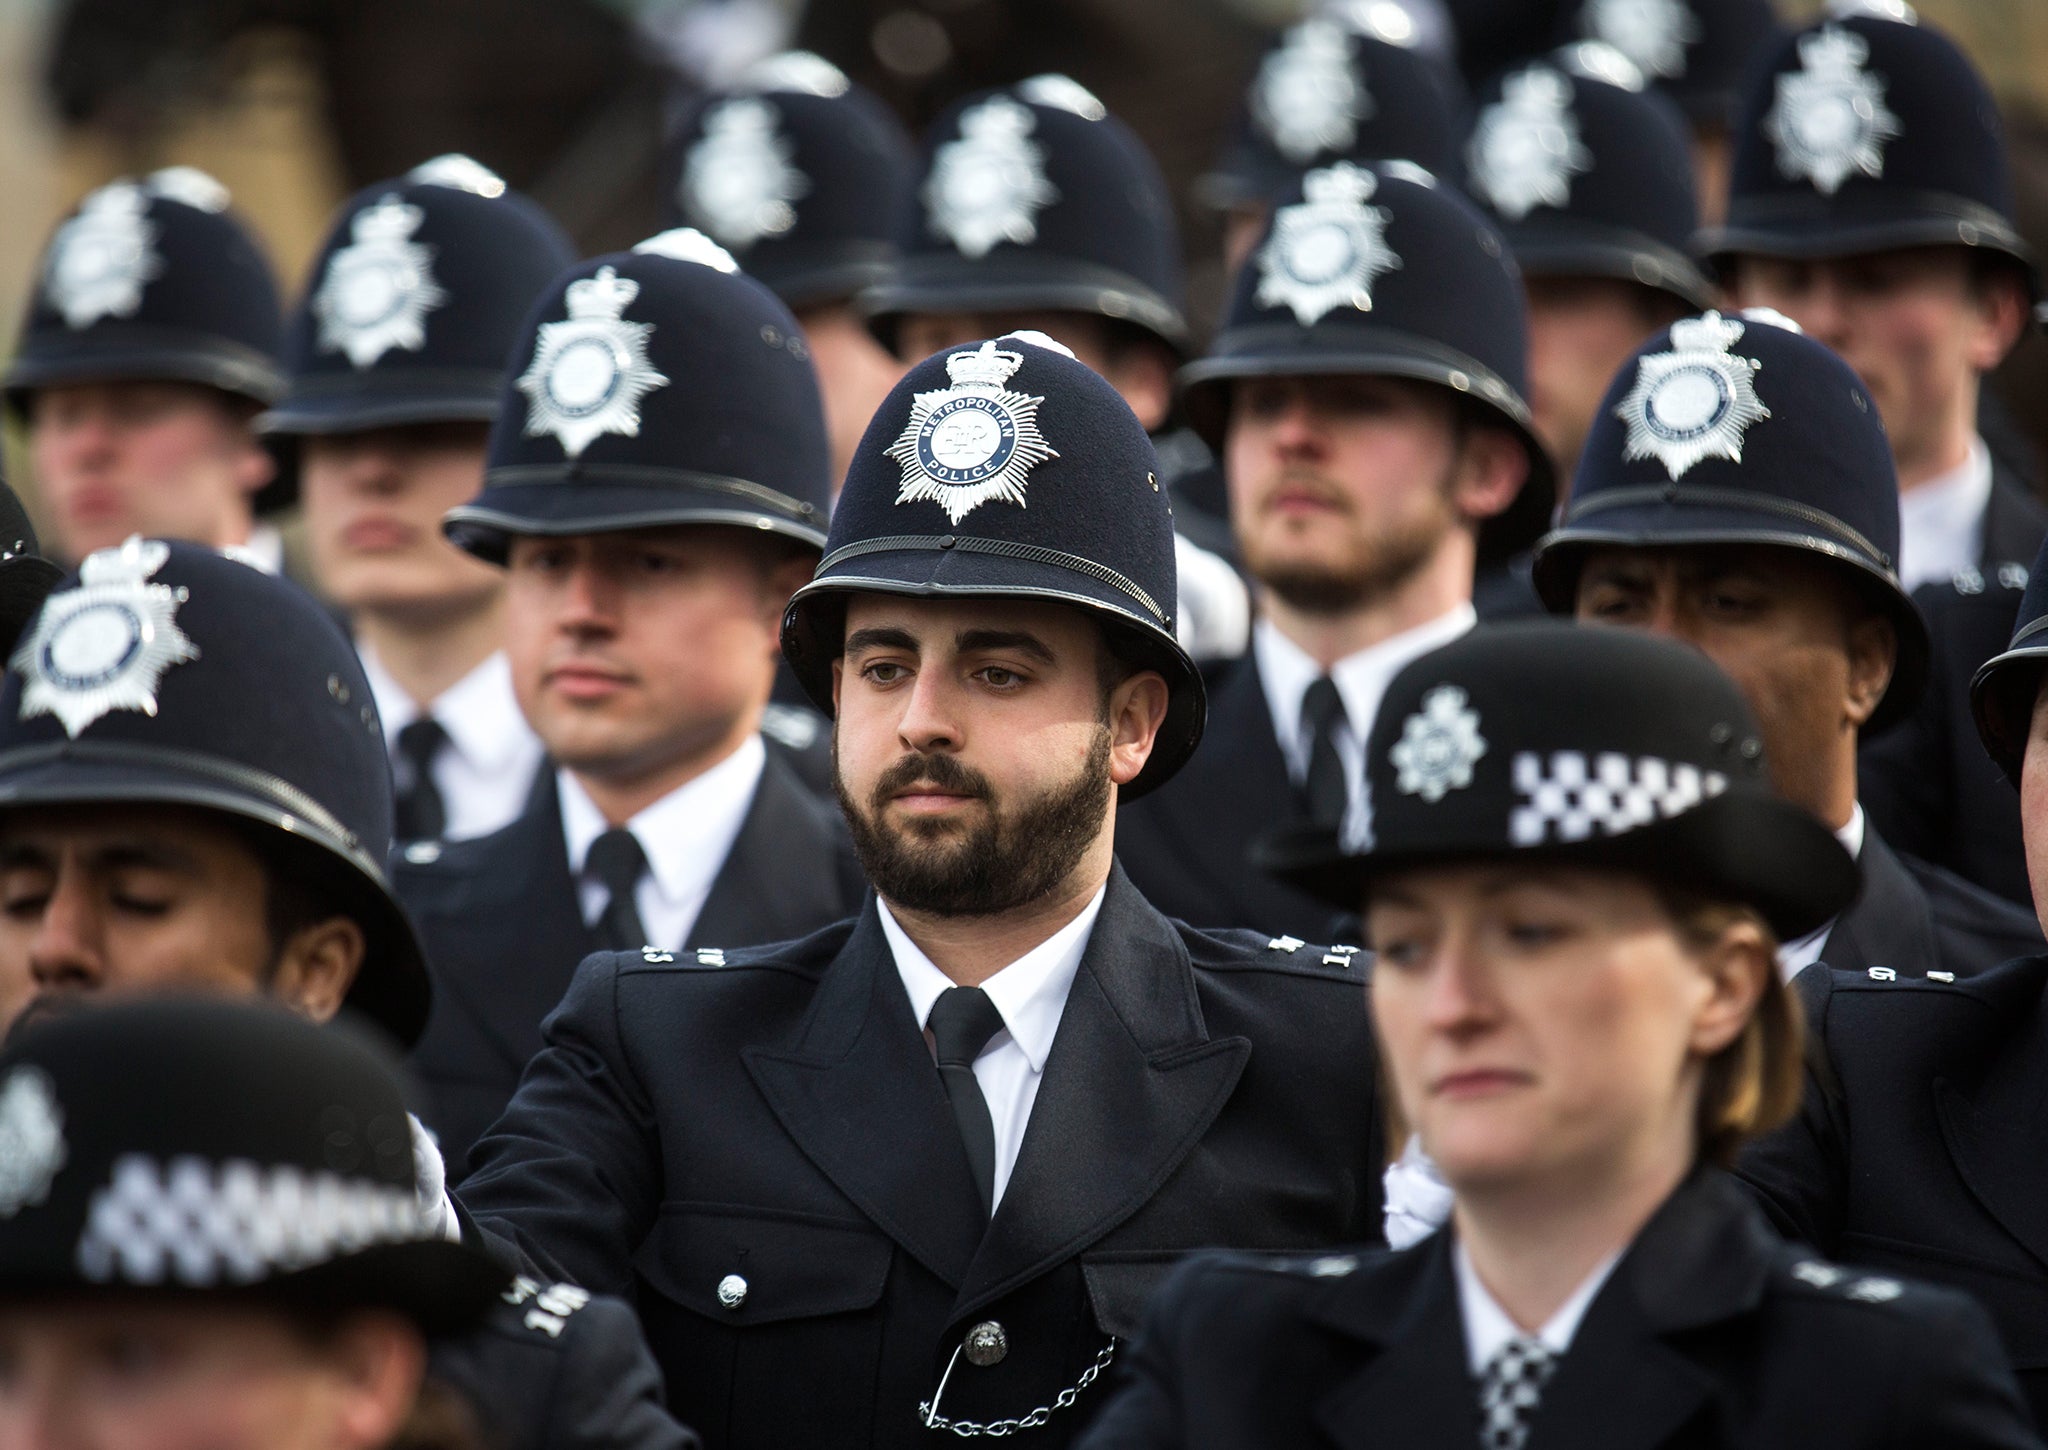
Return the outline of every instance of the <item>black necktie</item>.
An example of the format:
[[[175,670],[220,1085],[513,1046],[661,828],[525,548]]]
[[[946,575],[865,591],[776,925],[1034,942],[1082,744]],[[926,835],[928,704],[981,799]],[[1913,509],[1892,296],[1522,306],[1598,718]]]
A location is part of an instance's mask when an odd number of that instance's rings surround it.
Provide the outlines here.
[[[649,942],[635,903],[636,886],[648,867],[646,857],[636,837],[626,828],[611,828],[599,836],[590,846],[585,865],[609,894],[599,922],[600,933],[612,950],[636,951]]]
[[[991,999],[979,988],[955,987],[942,991],[931,1009],[927,1025],[932,1032],[940,1074],[963,1140],[985,1213],[992,1212],[995,1162],[994,1131],[990,1111],[971,1066],[987,1043],[1006,1024]]]
[[[432,772],[433,763],[450,739],[445,729],[430,715],[422,715],[400,728],[396,736],[397,786],[393,832],[400,840],[431,840],[440,838],[446,830],[445,804]]]
[[[1480,1386],[1480,1445],[1483,1450],[1523,1450],[1543,1392],[1557,1366],[1557,1357],[1535,1336],[1519,1336],[1502,1347],[1487,1365]]]
[[[1345,820],[1349,792],[1338,742],[1338,731],[1349,723],[1341,696],[1333,680],[1325,674],[1311,683],[1304,695],[1301,714],[1310,739],[1304,794],[1311,823],[1336,828]]]

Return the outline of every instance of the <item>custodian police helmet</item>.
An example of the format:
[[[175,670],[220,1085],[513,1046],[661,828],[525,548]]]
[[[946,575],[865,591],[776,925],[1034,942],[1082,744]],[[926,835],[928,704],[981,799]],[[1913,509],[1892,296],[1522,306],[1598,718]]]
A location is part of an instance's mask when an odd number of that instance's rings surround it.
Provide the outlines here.
[[[733,90],[705,98],[691,111],[677,138],[668,206],[675,220],[710,236],[794,310],[845,300],[884,278],[897,255],[896,230],[910,197],[916,163],[913,144],[896,117],[871,93],[854,85],[835,65],[809,52],[791,52],[773,57],[748,71]]]
[[[1971,684],[1971,706],[1980,738],[2016,789],[2019,783],[2033,716],[2048,658],[2048,542],[2044,544],[2027,578],[2008,649],[1980,666]]]
[[[929,132],[914,204],[898,223],[903,255],[891,275],[861,298],[878,336],[892,344],[896,322],[903,314],[1051,309],[1089,313],[1135,326],[1178,350],[1186,343],[1179,241],[1169,194],[1159,168],[1136,135],[1084,88],[1065,76],[1048,75],[966,98],[943,113]]]
[[[10,655],[22,630],[33,617],[52,588],[62,579],[65,570],[42,555],[33,525],[15,492],[0,473],[0,650]]]
[[[1665,95],[1676,103],[1696,127],[1718,129],[1732,124],[1756,57],[1783,34],[1769,0],[1581,0],[1567,17],[1564,37],[1605,43],[1619,50]]]
[[[1744,101],[1725,224],[1702,235],[1700,248],[1718,262],[1742,253],[1793,258],[1826,258],[1929,245],[1962,245],[2010,257],[2033,277],[2033,256],[2016,231],[2004,139],[1996,104],[1981,76],[1955,44],[1931,27],[1868,15],[1824,19],[1785,40],[1753,80]]]
[[[1530,476],[1509,509],[1481,525],[1479,543],[1481,562],[1501,562],[1534,542],[1548,522],[1554,468],[1532,429],[1524,394],[1526,323],[1521,277],[1498,231],[1469,201],[1407,162],[1360,166],[1344,161],[1306,173],[1280,200],[1253,255],[1239,273],[1223,323],[1207,355],[1180,370],[1182,404],[1190,424],[1214,449],[1222,446],[1233,382],[1251,377],[1347,374],[1402,377],[1443,385],[1520,439],[1529,458]]]
[[[1676,322],[1638,349],[1610,386],[1595,417],[1560,525],[1538,545],[1533,581],[1546,606],[1556,613],[1571,613],[1587,553],[1595,548],[1754,544],[1797,550],[1828,562],[1894,624],[1898,653],[1892,679],[1867,728],[1879,729],[1910,711],[1924,684],[1929,648],[1925,623],[1897,577],[1900,523],[1896,476],[1884,427],[1864,385],[1838,356],[1773,313],[1708,313]]]
[[[789,309],[761,284],[740,274],[730,256],[698,232],[677,228],[623,252],[580,263],[548,287],[521,331],[491,436],[483,491],[447,515],[444,527],[455,543],[489,562],[504,564],[513,535],[578,535],[686,524],[727,524],[822,546],[829,510],[831,469],[820,392],[806,344]]]
[[[1410,662],[1391,681],[1367,743],[1365,768],[1370,810],[1339,832],[1301,828],[1266,843],[1260,859],[1277,874],[1343,908],[1357,910],[1374,878],[1389,871],[1474,860],[1548,860],[1635,872],[1758,911],[1783,941],[1796,939],[1837,915],[1861,887],[1856,863],[1823,824],[1772,791],[1757,723],[1739,688],[1697,649],[1651,635],[1538,620],[1485,628]]]
[[[297,586],[198,545],[131,538],[124,546],[94,552],[47,600],[13,656],[0,693],[0,810],[61,805],[165,803],[201,807],[253,823],[275,841],[274,853],[323,883],[365,930],[368,951],[346,1002],[408,1045],[418,1036],[429,1006],[429,983],[413,928],[389,889],[384,868],[392,837],[392,776],[378,716],[354,647],[321,605]]]
[[[89,194],[58,227],[42,258],[33,299],[3,384],[10,404],[22,410],[35,389],[72,383],[152,380],[200,383],[262,404],[272,401],[282,387],[278,359],[282,309],[274,274],[253,236],[228,210],[229,194],[216,180],[191,168],[176,167],[106,185]]]
[[[1176,565],[1171,512],[1159,482],[1157,457],[1142,426],[1111,385],[1049,338],[1026,332],[941,352],[914,366],[885,399],[858,445],[815,578],[793,596],[782,624],[783,653],[814,704],[833,712],[832,662],[840,656],[846,594],[879,593],[938,598],[1004,596],[1062,602],[1084,609],[1111,631],[1124,656],[1164,675],[1170,690],[1169,710],[1148,763],[1121,796],[1130,800],[1169,779],[1196,748],[1206,712],[1201,678],[1175,635]]]
[[[1585,41],[1497,78],[1486,90],[1466,151],[1469,192],[1493,214],[1525,277],[1602,277],[1634,282],[1667,293],[1690,310],[1711,305],[1715,289],[1687,251],[1698,221],[1683,120],[1665,99],[1644,90],[1640,72],[1618,50]]]

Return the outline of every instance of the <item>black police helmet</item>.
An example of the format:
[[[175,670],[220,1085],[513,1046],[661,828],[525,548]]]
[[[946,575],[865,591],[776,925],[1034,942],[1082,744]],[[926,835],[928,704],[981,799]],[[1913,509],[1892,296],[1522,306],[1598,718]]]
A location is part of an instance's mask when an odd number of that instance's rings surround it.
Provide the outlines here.
[[[1192,753],[1201,736],[1206,706],[1201,677],[1175,636],[1176,570],[1172,513],[1160,488],[1157,457],[1142,426],[1111,385],[1040,334],[1015,334],[936,354],[911,368],[880,407],[858,446],[815,578],[792,597],[782,624],[782,651],[808,696],[826,714],[833,713],[832,664],[841,654],[846,595],[860,592],[945,597],[1010,597],[1066,603],[1086,610],[1110,632],[1122,656],[1165,677],[1171,700],[1149,761],[1120,797],[1132,800],[1168,780]]]
[[[1048,76],[969,96],[942,113],[927,137],[915,201],[898,222],[903,256],[890,277],[862,295],[861,304],[883,344],[893,345],[896,324],[904,314],[1033,310],[1073,311],[1098,315],[1146,331],[1178,352],[1186,343],[1180,249],[1170,196],[1158,167],[1137,136],[1082,87],[1064,76]]]
[[[345,1026],[317,1026],[272,1004],[170,997],[109,1004],[32,1023],[0,1050],[0,1138],[11,1150],[0,1180],[0,1299],[123,1297],[199,1304],[216,1295],[321,1316],[370,1307],[396,1311],[430,1335],[474,1326],[508,1285],[509,1275],[480,1249],[443,1238],[417,1198],[411,1131],[394,1059]]]
[[[64,569],[42,555],[35,530],[19,498],[0,473],[0,650],[11,655],[22,629],[31,621],[50,592],[63,577]]]
[[[804,339],[787,307],[760,283],[739,274],[730,256],[699,233],[679,228],[622,252],[581,263],[550,285],[527,320],[509,366],[502,407],[492,428],[484,490],[445,517],[444,530],[458,545],[489,562],[504,564],[513,535],[579,535],[688,524],[726,524],[822,547],[830,505],[830,456],[818,383]]]
[[[1408,160],[1444,178],[1456,175],[1462,94],[1456,73],[1413,46],[1366,33],[1334,16],[1315,16],[1284,31],[1263,58],[1246,94],[1245,113],[1220,164],[1198,184],[1202,200],[1218,208],[1262,204],[1305,171],[1337,161]]]
[[[1769,0],[1583,0],[1567,9],[1560,39],[1600,41],[1619,50],[1698,127],[1720,129],[1733,123],[1757,56],[1784,34]]]
[[[1641,347],[1613,381],[1596,415],[1560,525],[1537,546],[1533,583],[1548,609],[1570,614],[1587,553],[1601,547],[1763,545],[1800,551],[1829,563],[1894,624],[1898,654],[1892,679],[1866,730],[1880,730],[1913,709],[1925,682],[1930,647],[1925,623],[1897,577],[1900,523],[1896,475],[1883,425],[1863,383],[1837,355],[1772,313],[1709,313],[1677,322]]]
[[[1623,871],[1758,911],[1782,940],[1794,940],[1830,920],[1854,898],[1861,882],[1855,861],[1822,823],[1771,790],[1757,724],[1739,688],[1704,655],[1686,645],[1636,632],[1537,620],[1478,630],[1407,665],[1392,680],[1372,729],[1365,762],[1368,808],[1341,831],[1297,829],[1261,844],[1260,865],[1336,906],[1357,910],[1376,878],[1403,869],[1473,861],[1546,861]]]
[[[1714,303],[1715,288],[1686,251],[1698,222],[1683,120],[1666,100],[1643,89],[1640,73],[1618,50],[1587,41],[1500,77],[1488,87],[1466,151],[1469,191],[1493,216],[1525,277],[1613,278],[1665,292],[1691,311]]]
[[[913,144],[900,122],[872,93],[854,85],[832,63],[802,51],[773,57],[746,73],[731,91],[703,98],[688,115],[672,148],[665,205],[673,223],[697,228],[730,251],[743,268],[777,294],[792,310],[845,301],[885,278],[898,253],[896,231],[910,201],[916,163]]]
[[[1786,39],[1754,78],[1745,96],[1725,224],[1701,234],[1698,249],[1719,266],[1740,254],[1823,259],[1929,245],[1961,245],[2012,258],[2038,293],[2033,256],[2013,224],[2013,203],[2003,132],[1995,102],[1979,73],[1955,44],[1932,27],[1866,15],[1825,19]]]
[[[39,266],[36,289],[2,388],[18,412],[38,388],[75,383],[119,381],[178,381],[204,384],[261,404],[271,402],[282,388],[278,354],[282,322],[278,287],[269,264],[251,233],[228,209],[228,193],[216,180],[190,168],[178,167],[108,184],[89,194],[56,230]]]
[[[1971,708],[1981,741],[2017,789],[2045,667],[2048,663],[2048,541],[2044,545],[2028,575],[2008,649],[1980,666],[1970,685]]]
[[[1255,252],[1240,272],[1221,328],[1207,355],[1180,369],[1181,400],[1189,423],[1213,449],[1223,447],[1233,383],[1242,378],[1336,374],[1393,376],[1440,384],[1520,440],[1529,458],[1529,477],[1508,510],[1480,525],[1479,548],[1482,563],[1501,562],[1531,545],[1548,523],[1554,492],[1554,466],[1532,430],[1524,395],[1526,324],[1522,279],[1498,231],[1468,200],[1406,162],[1361,166],[1340,162],[1304,175],[1280,200]]]
[[[86,804],[179,804],[205,808],[267,828],[280,854],[311,874],[364,929],[368,949],[346,1003],[410,1046],[424,1025],[431,993],[421,951],[407,916],[389,889],[384,869],[392,838],[392,778],[380,723],[354,647],[322,606],[297,586],[195,544],[136,539],[93,554],[47,600],[13,656],[0,693],[0,810]]]

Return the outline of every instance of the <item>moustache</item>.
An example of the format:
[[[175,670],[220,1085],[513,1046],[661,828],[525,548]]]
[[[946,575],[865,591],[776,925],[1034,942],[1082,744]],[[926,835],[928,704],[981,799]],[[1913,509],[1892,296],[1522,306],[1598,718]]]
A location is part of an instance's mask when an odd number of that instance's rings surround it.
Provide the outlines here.
[[[928,785],[942,792],[980,799],[989,799],[993,793],[985,776],[948,755],[906,755],[883,772],[872,792],[872,803],[878,811],[896,796],[916,785]]]

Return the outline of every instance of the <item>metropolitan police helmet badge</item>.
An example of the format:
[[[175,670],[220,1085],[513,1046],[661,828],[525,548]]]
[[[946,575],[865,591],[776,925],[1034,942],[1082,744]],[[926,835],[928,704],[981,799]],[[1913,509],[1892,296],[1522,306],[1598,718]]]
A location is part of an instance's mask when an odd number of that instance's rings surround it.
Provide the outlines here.
[[[22,1209],[44,1203],[55,1176],[67,1159],[67,1150],[62,1130],[63,1117],[47,1074],[34,1065],[19,1065],[0,1086],[0,1221],[12,1217]]]
[[[1005,385],[1026,360],[1022,353],[998,349],[993,339],[974,351],[955,352],[945,360],[952,387],[914,394],[912,410],[903,431],[885,453],[902,467],[897,505],[926,499],[938,503],[955,525],[978,505],[996,498],[1025,507],[1025,485],[1032,467],[1058,455],[1038,430],[1037,411],[1045,399],[1011,391]],[[1058,348],[1048,340],[1029,333],[1028,341]]]
[[[372,367],[390,349],[418,352],[426,345],[425,317],[449,299],[432,272],[433,247],[413,239],[426,216],[422,208],[389,194],[358,212],[351,220],[352,243],[333,252],[311,307],[319,322],[319,350],[344,352],[357,369]]]
[[[1392,212],[1367,204],[1379,184],[1374,173],[1344,161],[1307,174],[1302,182],[1304,200],[1278,209],[1268,239],[1257,257],[1260,274],[1255,300],[1262,307],[1287,306],[1303,327],[1312,326],[1329,311],[1347,305],[1370,311],[1372,285],[1381,274],[1402,264],[1384,237]]]
[[[1686,74],[1686,48],[1704,38],[1700,22],[1683,0],[1590,0],[1582,14],[1582,26],[1588,37],[1612,45],[1643,71],[1666,81]]]
[[[1885,105],[1885,80],[1862,69],[1869,56],[1868,40],[1851,30],[1829,25],[1797,42],[1801,70],[1782,73],[1776,78],[1775,103],[1762,122],[1763,133],[1774,144],[1779,172],[1790,180],[1805,179],[1824,195],[1833,195],[1853,172],[1875,180],[1883,175],[1884,144],[1901,133],[1901,120]]]
[[[932,230],[968,258],[981,258],[1002,241],[1028,246],[1037,237],[1037,213],[1060,196],[1044,173],[1044,149],[1030,137],[1037,123],[1031,109],[1008,96],[998,94],[962,113],[959,137],[938,147],[922,194]]]
[[[1744,323],[1711,310],[1699,317],[1679,321],[1670,328],[1671,349],[1643,356],[1634,385],[1615,409],[1627,428],[1626,459],[1656,458],[1674,481],[1703,459],[1717,457],[1740,463],[1745,432],[1755,422],[1772,416],[1755,391],[1753,379],[1762,362],[1729,351],[1745,330]]]
[[[525,435],[554,434],[566,455],[575,458],[604,433],[632,437],[639,435],[639,402],[645,394],[671,381],[651,365],[646,349],[654,324],[623,320],[623,311],[640,293],[639,283],[620,277],[612,266],[603,266],[592,276],[569,283],[564,296],[569,318],[540,325],[534,356],[516,384],[529,398]]]
[[[1434,804],[1451,791],[1471,786],[1474,766],[1486,753],[1489,745],[1479,733],[1479,715],[1470,705],[1467,692],[1454,684],[1439,685],[1422,698],[1420,709],[1404,720],[1402,736],[1390,747],[1389,759],[1397,771],[1396,789]]]
[[[71,329],[80,330],[106,317],[130,317],[138,310],[146,285],[164,272],[164,261],[156,247],[159,229],[148,217],[149,197],[141,186],[125,180],[99,188],[84,199],[77,213],[58,229],[45,264],[44,289]]]
[[[726,246],[746,248],[762,238],[786,233],[797,221],[793,203],[811,191],[810,181],[793,163],[794,143],[779,132],[780,115],[772,104],[757,97],[741,97],[717,103],[706,115],[701,138],[692,146],[683,166],[678,198],[693,222]]]
[[[1486,107],[1473,129],[1468,158],[1474,186],[1502,216],[1519,222],[1539,205],[1561,210],[1569,204],[1571,177],[1588,172],[1594,160],[1581,139],[1578,121],[1571,108],[1572,90],[1564,75],[1546,66],[1535,65],[1505,79],[1501,99]]]
[[[121,547],[93,552],[80,564],[78,586],[52,595],[9,664],[24,677],[19,717],[53,714],[73,738],[98,719],[116,709],[156,715],[156,691],[167,668],[199,659],[200,649],[179,628],[176,618],[185,591],[147,581],[170,557],[164,543],[132,536]]]
[[[1324,18],[1297,24],[1262,63],[1251,92],[1250,107],[1255,122],[1282,155],[1295,164],[1305,164],[1321,153],[1347,150],[1356,139],[1358,123],[1375,115],[1376,105],[1351,63],[1349,37],[1340,25]]]

